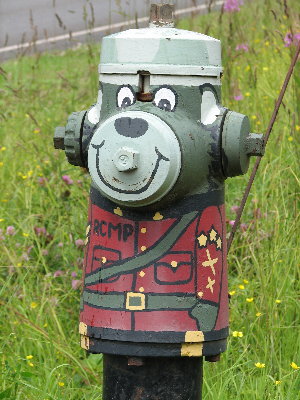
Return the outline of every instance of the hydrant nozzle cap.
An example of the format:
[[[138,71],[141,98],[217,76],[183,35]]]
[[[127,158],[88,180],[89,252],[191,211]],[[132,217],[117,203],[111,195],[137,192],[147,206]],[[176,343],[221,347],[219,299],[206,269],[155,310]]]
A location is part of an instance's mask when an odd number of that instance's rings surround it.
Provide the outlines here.
[[[149,27],[160,27],[158,28],[167,27],[174,27],[174,17],[173,19],[174,11],[174,5],[170,4],[151,4],[150,11]]]
[[[250,125],[248,117],[233,111],[228,111],[225,118],[222,131],[222,164],[224,175],[227,177],[231,177],[241,175],[246,173],[248,169],[250,158],[250,156],[262,156],[264,153],[264,139],[262,134],[250,133]]]

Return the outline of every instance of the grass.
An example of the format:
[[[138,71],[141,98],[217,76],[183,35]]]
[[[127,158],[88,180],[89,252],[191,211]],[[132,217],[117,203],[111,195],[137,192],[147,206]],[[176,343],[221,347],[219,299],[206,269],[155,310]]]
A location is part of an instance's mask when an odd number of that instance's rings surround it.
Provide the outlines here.
[[[102,355],[87,356],[79,346],[77,329],[80,291],[71,287],[81,276],[83,249],[78,241],[85,233],[89,177],[84,171],[68,164],[63,153],[53,149],[52,140],[54,127],[64,124],[71,111],[85,109],[96,100],[97,92],[97,69],[99,46],[91,45],[64,52],[25,57],[4,63],[1,70],[0,105],[1,109],[0,154],[1,183],[0,206],[0,265],[1,331],[0,354],[1,358],[0,399],[56,400],[61,399],[101,399]],[[236,236],[228,259],[231,300],[231,331],[228,350],[217,364],[205,363],[203,399],[275,400],[299,400],[300,379],[296,366],[300,365],[299,350],[299,223],[298,204],[299,188],[300,66],[298,62],[293,79],[290,83],[243,217],[243,225]],[[293,45],[285,48],[283,38],[287,32],[300,30],[297,0],[253,2],[247,2],[238,13],[213,13],[181,21],[179,27],[200,31],[222,40],[224,70],[223,87],[223,105],[250,116],[253,131],[265,132],[277,96],[295,49]],[[236,218],[232,206],[237,205],[249,175],[227,180],[227,207],[228,221]],[[62,179],[62,175],[69,175],[74,183],[68,186]],[[246,43],[250,51],[236,50],[236,45]]]

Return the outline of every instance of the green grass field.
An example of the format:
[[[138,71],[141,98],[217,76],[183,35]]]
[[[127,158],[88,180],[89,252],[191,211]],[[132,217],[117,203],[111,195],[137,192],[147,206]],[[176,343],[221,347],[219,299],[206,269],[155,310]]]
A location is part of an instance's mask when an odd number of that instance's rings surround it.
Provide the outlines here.
[[[55,126],[64,125],[69,114],[86,108],[96,100],[99,45],[91,45],[64,52],[23,57],[3,64],[0,70],[0,181],[0,307],[1,330],[0,355],[1,359],[0,398],[17,400],[101,399],[102,366],[101,355],[87,356],[79,346],[78,319],[83,250],[78,239],[84,239],[90,178],[84,171],[68,164],[63,153],[53,149],[52,138]],[[228,400],[295,400],[300,399],[299,312],[299,207],[300,61],[288,88],[242,219],[243,224],[233,243],[228,260],[231,301],[231,330],[228,349],[217,364],[205,363],[203,400]],[[295,50],[295,45],[285,46],[284,38],[287,32],[300,32],[299,7],[298,0],[259,1],[252,0],[235,13],[214,13],[181,21],[179,27],[198,31],[222,39],[224,71],[223,84],[223,105],[250,116],[253,132],[265,132],[276,99]],[[235,215],[231,208],[238,204],[249,175],[227,180],[227,220],[234,220]],[[62,179],[62,175],[69,175],[74,183],[66,184]]]

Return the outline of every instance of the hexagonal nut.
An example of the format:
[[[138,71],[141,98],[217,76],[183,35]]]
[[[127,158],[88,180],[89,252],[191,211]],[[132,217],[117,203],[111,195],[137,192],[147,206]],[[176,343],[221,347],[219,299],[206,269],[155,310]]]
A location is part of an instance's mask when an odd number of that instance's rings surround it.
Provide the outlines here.
[[[135,169],[138,168],[139,156],[139,152],[130,148],[125,147],[121,147],[115,154],[113,158],[113,161],[118,171],[123,172],[130,171]]]
[[[247,135],[245,146],[246,146],[246,154],[250,156],[260,156],[260,157],[264,155],[264,138],[262,134],[253,133],[249,133],[248,137]]]

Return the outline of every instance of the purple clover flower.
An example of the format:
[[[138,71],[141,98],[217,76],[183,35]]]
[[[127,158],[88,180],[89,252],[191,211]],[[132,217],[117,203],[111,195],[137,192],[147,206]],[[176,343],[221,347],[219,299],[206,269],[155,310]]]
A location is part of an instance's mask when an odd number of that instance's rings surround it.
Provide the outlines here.
[[[63,174],[62,179],[67,185],[72,185],[74,183],[70,176],[68,175],[64,175]]]
[[[231,12],[240,11],[240,7],[239,6],[243,4],[242,0],[225,0],[224,7],[224,11],[227,12]]]
[[[37,236],[47,236],[47,232],[45,227],[39,227],[35,226],[34,229],[35,232]]]
[[[244,99],[243,95],[241,94],[237,94],[239,95],[235,95],[234,98],[235,101],[240,101]]]
[[[237,51],[242,50],[246,52],[250,51],[249,50],[249,46],[245,43],[240,43],[242,44],[238,44],[235,49]]]
[[[15,230],[14,226],[7,226],[6,233],[6,235],[13,236],[16,234],[16,230]]]
[[[65,273],[61,270],[58,270],[54,272],[53,277],[59,277],[63,275]]]
[[[297,44],[300,40],[300,33],[297,33],[293,35],[291,32],[289,32],[285,35],[284,39],[285,47],[290,47],[293,43],[293,45],[297,45]]]
[[[241,231],[244,232],[248,229],[248,225],[245,223],[241,223],[240,226]]]
[[[79,248],[84,247],[84,241],[81,239],[76,239],[75,242],[76,247]]]
[[[72,287],[74,290],[78,289],[81,285],[81,280],[72,280]]]
[[[239,209],[239,206],[237,205],[233,205],[231,208],[231,210],[232,212],[237,213]]]
[[[39,185],[41,186],[45,186],[45,185],[47,181],[47,179],[43,177],[39,177],[38,180]]]

